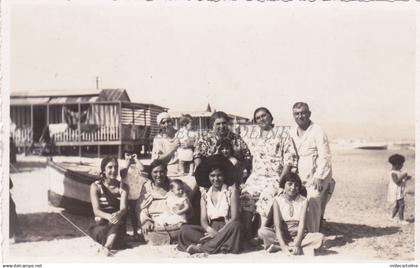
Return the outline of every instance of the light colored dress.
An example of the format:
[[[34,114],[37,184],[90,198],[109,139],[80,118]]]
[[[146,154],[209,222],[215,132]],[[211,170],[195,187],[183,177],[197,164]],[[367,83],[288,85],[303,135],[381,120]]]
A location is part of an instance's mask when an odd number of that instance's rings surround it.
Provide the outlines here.
[[[175,209],[179,209],[183,207],[185,203],[186,202],[190,202],[185,194],[181,197],[176,196],[176,195],[171,192],[168,192],[166,200],[166,204],[170,211],[166,211],[159,215],[154,219],[156,226],[163,227],[166,225],[174,225],[183,223],[187,223],[187,219],[186,214],[182,214],[180,215],[173,212]]]
[[[128,200],[136,200],[140,197],[140,193],[143,186],[143,185],[147,179],[143,174],[142,176],[142,170],[137,165],[133,164],[131,164],[128,168],[126,177],[121,180],[129,187],[128,196]]]
[[[158,159],[160,155],[164,154],[167,152],[171,151],[176,147],[178,146],[179,140],[176,136],[174,138],[170,138],[164,137],[160,134],[159,134],[154,138],[153,143],[152,156],[152,160]],[[167,164],[168,166],[168,170],[169,172],[169,167],[178,163],[178,159],[176,151]]]
[[[297,236],[300,218],[302,213],[306,213],[303,210],[304,203],[306,202],[306,198],[302,196],[298,196],[295,200],[289,201],[283,194],[279,194],[275,199],[279,207],[281,216],[283,221],[281,222],[281,226],[284,242],[290,246],[294,245],[294,240]],[[321,233],[307,233],[305,229],[305,231],[301,245],[304,255],[314,255],[314,249],[318,249],[322,246],[323,236]],[[264,247],[267,248],[272,244],[279,244],[276,236],[275,229],[271,227],[262,227],[259,233],[260,238],[264,240]]]
[[[254,130],[249,134],[245,140],[253,156],[253,162],[252,172],[241,191],[241,205],[243,210],[251,212],[257,212],[262,216],[266,217],[272,205],[274,197],[277,195],[279,188],[279,176],[285,166],[297,167],[297,154],[293,144],[287,127],[274,127],[266,136],[262,136],[262,129],[258,126],[254,126]]]
[[[394,174],[396,174],[399,178],[402,176],[402,172],[397,170],[391,170],[389,179],[388,194],[388,202],[392,203],[396,201],[397,200],[403,199],[405,194],[405,189],[406,183],[405,181],[401,181],[400,185],[398,185],[393,181],[392,176]]]
[[[193,131],[189,130],[184,127],[185,128],[181,128],[176,134],[177,139],[178,138],[181,143],[191,144],[192,145],[188,148],[178,148],[177,152],[178,158],[179,160],[188,162],[193,160],[193,146],[197,137],[197,133]]]

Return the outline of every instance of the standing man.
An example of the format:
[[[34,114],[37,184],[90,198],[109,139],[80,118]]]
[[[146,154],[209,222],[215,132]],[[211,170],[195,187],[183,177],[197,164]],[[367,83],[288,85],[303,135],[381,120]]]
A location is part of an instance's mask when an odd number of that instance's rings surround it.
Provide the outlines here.
[[[293,115],[297,125],[291,128],[291,136],[295,144],[298,155],[298,172],[303,184],[306,188],[308,201],[307,227],[309,232],[319,232],[320,226],[325,210],[326,205],[330,198],[333,191],[335,182],[332,178],[331,155],[328,139],[324,131],[310,120],[311,112],[307,103],[302,102],[298,102],[293,105]]]

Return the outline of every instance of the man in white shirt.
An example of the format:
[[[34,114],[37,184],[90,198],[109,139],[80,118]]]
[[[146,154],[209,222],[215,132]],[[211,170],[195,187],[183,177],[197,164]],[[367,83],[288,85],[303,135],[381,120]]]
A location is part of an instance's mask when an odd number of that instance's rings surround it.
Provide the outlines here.
[[[309,232],[319,232],[321,220],[323,217],[326,205],[330,198],[333,191],[335,182],[332,178],[331,155],[328,139],[324,131],[318,125],[313,123],[310,119],[311,113],[308,104],[302,102],[298,102],[293,105],[293,115],[297,125],[292,127],[290,133],[295,145],[298,156],[298,172],[303,184],[307,188],[308,208],[307,221],[306,225]]]

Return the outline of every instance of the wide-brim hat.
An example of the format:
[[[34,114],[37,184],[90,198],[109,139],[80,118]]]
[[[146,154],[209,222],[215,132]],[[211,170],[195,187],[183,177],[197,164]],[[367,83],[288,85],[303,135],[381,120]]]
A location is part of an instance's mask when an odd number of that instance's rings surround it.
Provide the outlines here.
[[[220,155],[214,155],[206,158],[198,165],[194,174],[198,186],[208,188],[212,186],[209,179],[209,174],[216,168],[220,168],[224,175],[224,183],[228,186],[232,186],[235,182],[235,178],[236,174],[234,166],[229,159],[224,156]]]

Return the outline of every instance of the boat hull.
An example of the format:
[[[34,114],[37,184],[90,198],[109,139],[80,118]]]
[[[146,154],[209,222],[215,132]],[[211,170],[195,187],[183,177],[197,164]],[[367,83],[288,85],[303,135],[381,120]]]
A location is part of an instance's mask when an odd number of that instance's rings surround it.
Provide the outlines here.
[[[62,164],[49,161],[47,164],[47,169],[49,180],[48,200],[50,204],[56,207],[61,207],[74,214],[85,215],[93,215],[90,199],[90,186],[98,177],[85,173],[76,171],[69,168]]]

